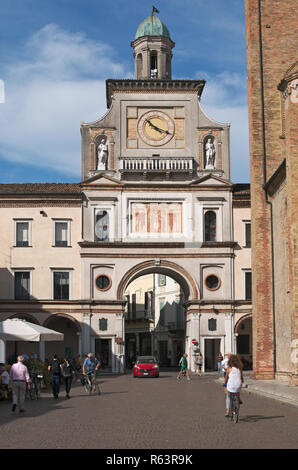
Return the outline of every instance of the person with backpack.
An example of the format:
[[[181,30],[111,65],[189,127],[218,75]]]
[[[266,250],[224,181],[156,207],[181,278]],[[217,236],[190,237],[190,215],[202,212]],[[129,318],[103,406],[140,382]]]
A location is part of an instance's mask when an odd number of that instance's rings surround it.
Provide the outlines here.
[[[48,365],[48,370],[51,371],[51,381],[52,385],[53,395],[55,399],[58,399],[60,388],[60,383],[61,371],[60,364],[58,358],[56,354],[52,355],[52,360],[49,366]]]
[[[72,361],[70,361],[66,358],[64,358],[64,362],[60,365],[62,374],[64,381],[65,386],[66,396],[69,400],[70,396],[71,395],[69,395],[72,383],[73,375],[75,372],[75,368]]]

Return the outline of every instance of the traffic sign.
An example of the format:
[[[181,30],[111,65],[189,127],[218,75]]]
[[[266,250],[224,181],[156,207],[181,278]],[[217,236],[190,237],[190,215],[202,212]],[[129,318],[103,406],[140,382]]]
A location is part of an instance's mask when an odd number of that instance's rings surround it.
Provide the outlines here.
[[[195,344],[197,344],[197,340],[196,339],[192,339],[192,343]]]

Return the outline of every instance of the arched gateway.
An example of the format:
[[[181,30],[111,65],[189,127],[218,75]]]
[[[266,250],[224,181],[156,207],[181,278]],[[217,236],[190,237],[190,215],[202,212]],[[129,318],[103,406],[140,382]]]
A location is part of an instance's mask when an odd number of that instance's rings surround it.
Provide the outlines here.
[[[123,298],[126,287],[137,278],[149,273],[156,273],[171,277],[179,283],[184,293],[185,300],[198,300],[199,291],[195,281],[190,274],[177,264],[166,260],[151,260],[139,264],[135,266],[128,272],[124,275],[119,284],[117,291],[117,299],[122,300]]]

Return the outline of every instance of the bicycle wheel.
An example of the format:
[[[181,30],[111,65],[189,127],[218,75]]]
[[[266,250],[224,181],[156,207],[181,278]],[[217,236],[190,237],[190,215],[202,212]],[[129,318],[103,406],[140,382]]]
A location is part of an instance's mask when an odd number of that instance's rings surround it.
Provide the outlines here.
[[[32,383],[29,391],[30,399],[33,400],[37,398],[36,391],[36,385],[33,383]]]
[[[37,399],[40,398],[41,392],[41,382],[38,382],[36,386],[36,397]]]
[[[95,393],[98,395],[102,394],[101,393],[100,388],[99,390],[99,386],[100,385],[96,384]]]
[[[238,423],[239,417],[239,398],[237,396],[233,395],[232,418],[235,424]]]
[[[91,389],[89,381],[86,381],[84,385],[84,390],[85,388],[86,393],[90,393],[90,389]]]

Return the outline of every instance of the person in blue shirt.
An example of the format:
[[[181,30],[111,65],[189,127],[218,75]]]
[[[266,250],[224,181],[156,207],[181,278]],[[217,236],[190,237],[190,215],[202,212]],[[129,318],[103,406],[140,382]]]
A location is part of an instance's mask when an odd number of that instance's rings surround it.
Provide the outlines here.
[[[93,372],[91,373],[96,373],[100,365],[99,361],[94,357],[92,353],[88,353],[87,357],[84,361],[83,366],[83,374],[85,375],[88,373]]]

